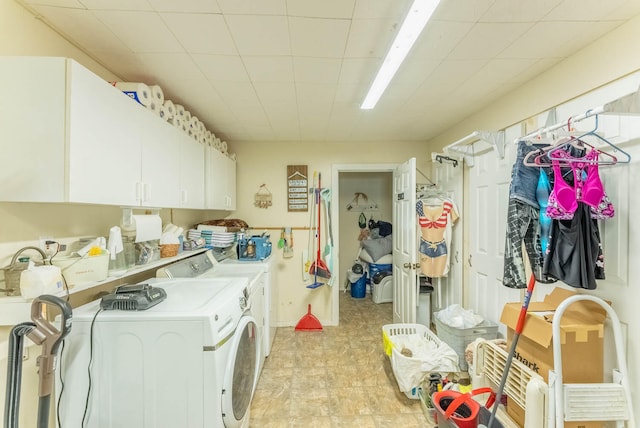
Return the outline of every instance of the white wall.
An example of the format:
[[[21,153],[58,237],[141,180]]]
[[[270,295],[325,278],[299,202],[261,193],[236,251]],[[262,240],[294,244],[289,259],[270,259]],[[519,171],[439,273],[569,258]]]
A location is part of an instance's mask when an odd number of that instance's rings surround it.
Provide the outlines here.
[[[335,187],[331,180],[331,164],[388,164],[404,162],[411,157],[418,157],[419,167],[424,171],[427,165],[426,148],[423,143],[394,142],[384,143],[364,142],[360,143],[332,142],[324,143],[298,142],[294,143],[234,142],[238,161],[237,182],[238,195],[237,210],[231,215],[246,221],[258,231],[263,227],[272,227],[272,242],[278,242],[281,227],[288,226],[302,228],[309,228],[309,213],[287,213],[286,186],[286,165],[307,165],[309,175],[313,178],[313,171],[319,171],[322,176],[322,187]],[[294,258],[282,259],[282,251],[274,250],[276,283],[279,298],[276,319],[279,325],[294,326],[307,310],[307,305],[311,302],[313,312],[323,324],[328,324],[333,319],[331,289],[325,285],[314,290],[307,289],[302,279],[301,251],[308,248],[308,230],[294,230]],[[273,194],[273,205],[266,210],[253,206],[254,196],[263,182]],[[346,247],[347,258],[354,258],[353,247]],[[335,257],[342,257],[342,248],[337,248]],[[352,263],[340,266],[342,270],[348,269]],[[348,242],[356,238],[351,236]],[[337,281],[335,286],[342,286]]]

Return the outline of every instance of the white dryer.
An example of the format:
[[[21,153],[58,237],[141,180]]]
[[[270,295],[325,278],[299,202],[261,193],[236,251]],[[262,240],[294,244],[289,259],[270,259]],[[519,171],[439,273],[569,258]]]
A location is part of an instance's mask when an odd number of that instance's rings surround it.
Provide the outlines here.
[[[219,278],[232,277],[246,278],[249,280],[250,306],[252,312],[259,323],[263,346],[263,353],[265,357],[269,355],[276,334],[275,317],[275,307],[273,303],[276,299],[274,279],[271,257],[261,261],[239,261],[234,250],[214,249],[174,263],[168,266],[159,269],[156,274],[157,277],[179,278]]]
[[[261,345],[256,322],[247,310],[247,280],[238,278],[230,279],[209,278],[205,279],[153,279],[145,282],[166,289],[167,299],[145,311],[100,310],[99,300],[75,309],[73,313],[73,327],[59,360],[59,371],[64,387],[58,379],[57,396],[62,426],[69,428],[92,427],[103,428],[248,427],[251,399],[258,379]]]

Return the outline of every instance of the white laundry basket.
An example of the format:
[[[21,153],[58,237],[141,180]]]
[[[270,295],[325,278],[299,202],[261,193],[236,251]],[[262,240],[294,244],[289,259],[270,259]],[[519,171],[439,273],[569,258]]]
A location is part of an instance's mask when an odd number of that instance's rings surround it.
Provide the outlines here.
[[[418,391],[422,378],[432,372],[447,373],[455,373],[460,371],[458,365],[458,357],[456,353],[451,347],[441,340],[425,326],[420,324],[389,324],[382,327],[383,344],[385,352],[390,358],[392,369],[400,390],[410,399],[419,399]],[[402,343],[407,341],[422,342],[431,352],[428,358],[420,358],[410,357],[402,354]]]

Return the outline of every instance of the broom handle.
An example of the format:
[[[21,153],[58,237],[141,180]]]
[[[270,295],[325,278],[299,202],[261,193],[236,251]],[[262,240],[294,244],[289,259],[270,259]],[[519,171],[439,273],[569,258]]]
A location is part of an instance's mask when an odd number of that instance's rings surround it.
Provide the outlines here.
[[[510,368],[515,352],[519,337],[522,332],[525,322],[528,308],[532,295],[535,283],[535,277],[532,272],[530,277],[524,300],[515,329],[511,347],[507,358],[498,391],[496,397],[495,403],[488,423],[486,428],[492,428],[498,408],[500,404],[503,393]]]
[[[316,189],[317,217],[317,244],[316,267],[316,271],[318,268],[317,263],[320,259],[320,255],[321,253],[320,248],[321,238],[320,229],[321,223],[320,202],[321,180],[321,174],[319,171],[318,176],[318,189]]]

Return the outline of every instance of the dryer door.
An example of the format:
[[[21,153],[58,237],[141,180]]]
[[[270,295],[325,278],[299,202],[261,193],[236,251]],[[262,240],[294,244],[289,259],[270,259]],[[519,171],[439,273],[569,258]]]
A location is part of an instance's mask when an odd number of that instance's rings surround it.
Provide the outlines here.
[[[232,340],[226,368],[222,398],[222,414],[225,426],[229,428],[240,427],[244,421],[248,417],[251,400],[258,380],[261,339],[259,335],[256,320],[250,314],[246,314],[240,320]]]

